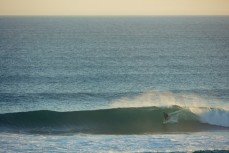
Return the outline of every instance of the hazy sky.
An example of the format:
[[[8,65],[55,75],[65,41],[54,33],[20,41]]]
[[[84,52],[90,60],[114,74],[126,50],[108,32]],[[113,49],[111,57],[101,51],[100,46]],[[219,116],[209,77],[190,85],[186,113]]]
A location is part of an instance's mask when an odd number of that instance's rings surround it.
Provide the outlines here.
[[[0,15],[229,15],[229,0],[0,0]]]

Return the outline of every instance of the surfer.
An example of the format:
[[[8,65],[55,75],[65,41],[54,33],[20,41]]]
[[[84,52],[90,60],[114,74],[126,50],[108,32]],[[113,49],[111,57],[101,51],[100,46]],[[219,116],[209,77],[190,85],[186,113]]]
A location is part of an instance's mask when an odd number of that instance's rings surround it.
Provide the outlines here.
[[[167,113],[163,112],[165,122],[166,121],[167,121],[169,117],[169,115]]]

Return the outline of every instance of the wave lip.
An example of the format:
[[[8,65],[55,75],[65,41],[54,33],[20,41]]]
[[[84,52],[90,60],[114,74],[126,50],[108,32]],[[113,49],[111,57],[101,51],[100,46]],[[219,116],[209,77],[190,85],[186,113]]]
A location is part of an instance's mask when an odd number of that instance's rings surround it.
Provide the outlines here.
[[[118,108],[99,110],[82,111],[64,112],[59,112],[44,110],[39,111],[23,112],[14,113],[0,114],[0,132],[17,132],[34,133],[47,134],[70,133],[80,133],[103,134],[140,134],[153,133],[188,132],[193,132],[215,130],[229,130],[229,127],[227,123],[225,124],[213,124],[204,118],[207,113],[205,113],[202,117],[200,113],[195,113],[190,109],[185,108],[177,106],[173,106],[169,107],[154,107],[132,108]],[[224,116],[226,111],[226,119],[228,119],[228,111],[222,110],[217,110],[212,108],[207,112],[211,115],[214,115],[214,111],[221,111]],[[167,112],[169,115],[169,119],[165,124],[163,117],[163,112]],[[205,111],[208,110],[204,107]]]

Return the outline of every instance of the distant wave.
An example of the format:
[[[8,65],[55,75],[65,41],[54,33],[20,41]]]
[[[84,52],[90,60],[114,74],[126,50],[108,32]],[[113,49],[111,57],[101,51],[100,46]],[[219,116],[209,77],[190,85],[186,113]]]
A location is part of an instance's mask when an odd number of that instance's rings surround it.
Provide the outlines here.
[[[186,108],[175,105],[170,107],[155,107],[157,106],[149,107],[127,108],[117,108],[98,110],[92,110],[65,112],[58,112],[45,110],[25,112],[12,113],[0,114],[0,132],[18,132],[46,134],[80,133],[103,134],[135,134],[158,133],[183,132],[193,132],[215,130],[229,130],[229,111],[216,108],[205,108],[201,107],[197,108]],[[163,112],[167,112],[169,115],[169,120],[165,123],[163,123]],[[198,110],[196,112],[192,110]]]

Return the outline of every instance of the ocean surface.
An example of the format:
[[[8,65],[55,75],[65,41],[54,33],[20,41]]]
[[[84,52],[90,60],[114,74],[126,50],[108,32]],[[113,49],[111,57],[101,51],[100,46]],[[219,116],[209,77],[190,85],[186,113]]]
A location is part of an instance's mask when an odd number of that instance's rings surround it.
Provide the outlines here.
[[[121,17],[117,16],[91,17],[57,17],[13,17],[1,16],[0,21],[0,152],[229,152],[229,16],[157,16]],[[163,111],[169,115],[168,120],[163,119]]]

